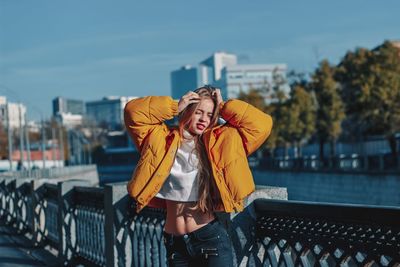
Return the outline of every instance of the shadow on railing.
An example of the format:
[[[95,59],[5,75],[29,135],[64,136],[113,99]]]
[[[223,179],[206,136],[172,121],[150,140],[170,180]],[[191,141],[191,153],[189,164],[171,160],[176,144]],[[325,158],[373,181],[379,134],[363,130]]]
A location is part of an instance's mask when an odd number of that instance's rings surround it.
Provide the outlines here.
[[[166,266],[166,252],[162,237],[165,214],[163,210],[146,208],[139,214],[134,213],[134,202],[126,195],[126,183],[108,184],[104,187],[93,187],[85,181],[73,180],[48,183],[49,179],[15,179],[1,178],[0,183],[0,217],[10,225],[18,229],[21,234],[30,234],[32,242],[37,246],[50,247],[57,255],[59,260],[54,266],[75,266],[79,264],[86,266]],[[287,197],[286,189],[266,187],[256,191],[248,199],[248,204],[243,212],[236,214],[217,214],[228,229],[234,245],[233,258],[236,266],[374,266],[400,266],[400,260],[400,208],[392,208],[323,204],[284,201]]]

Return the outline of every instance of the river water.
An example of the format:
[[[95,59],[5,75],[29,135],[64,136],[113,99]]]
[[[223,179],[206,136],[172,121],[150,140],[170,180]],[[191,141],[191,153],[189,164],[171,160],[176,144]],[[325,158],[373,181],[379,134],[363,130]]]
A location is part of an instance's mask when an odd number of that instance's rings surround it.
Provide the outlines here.
[[[362,204],[392,206],[400,206],[400,175],[385,175],[347,174],[334,173],[296,172],[262,171],[254,170],[253,174],[256,185],[262,185],[284,187],[288,189],[288,198],[291,200],[323,202]],[[112,182],[127,181],[130,179],[134,166],[114,166],[112,167],[98,167],[101,184]]]

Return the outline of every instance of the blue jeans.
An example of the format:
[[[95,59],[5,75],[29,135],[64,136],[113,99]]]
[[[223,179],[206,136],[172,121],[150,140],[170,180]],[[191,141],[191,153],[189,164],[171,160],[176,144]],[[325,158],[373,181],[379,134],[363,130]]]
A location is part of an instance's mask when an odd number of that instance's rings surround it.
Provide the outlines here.
[[[227,231],[219,221],[216,219],[206,225],[190,233],[180,236],[176,236],[164,232],[164,239],[167,252],[168,267],[182,267],[180,266],[193,267],[197,266],[206,267],[214,267],[218,266],[229,267],[233,267],[232,243]]]

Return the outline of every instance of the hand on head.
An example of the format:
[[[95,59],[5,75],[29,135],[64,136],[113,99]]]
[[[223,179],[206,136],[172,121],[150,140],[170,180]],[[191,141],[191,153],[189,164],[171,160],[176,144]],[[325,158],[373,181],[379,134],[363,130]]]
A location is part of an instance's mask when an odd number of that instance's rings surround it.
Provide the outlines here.
[[[200,96],[196,93],[192,91],[190,91],[184,95],[179,101],[178,106],[178,113],[179,113],[185,109],[188,105],[194,103],[198,103],[200,100]]]
[[[213,96],[216,97],[217,101],[217,105],[218,105],[223,102],[223,100],[220,89],[216,88],[213,92]]]

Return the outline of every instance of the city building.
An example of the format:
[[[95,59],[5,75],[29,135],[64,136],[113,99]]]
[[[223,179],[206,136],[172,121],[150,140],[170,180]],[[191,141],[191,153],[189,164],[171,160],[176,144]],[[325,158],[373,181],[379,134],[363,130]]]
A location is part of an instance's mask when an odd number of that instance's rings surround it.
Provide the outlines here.
[[[220,88],[224,98],[230,99],[231,98],[237,98],[240,92],[247,92],[251,89],[263,89],[264,96],[267,103],[271,103],[272,90],[274,79],[273,80],[274,75],[283,81],[286,81],[287,66],[284,64],[251,64],[249,65],[239,65],[227,66],[221,70],[221,77],[214,85]],[[288,95],[290,90],[289,86],[285,83],[282,88]]]
[[[197,75],[197,69],[193,67],[190,65],[185,65],[179,69],[171,72],[171,84],[172,96],[174,99],[178,99],[187,92],[187,91],[192,90],[197,87],[198,83]]]
[[[41,125],[39,121],[39,123],[35,121],[31,120],[33,121],[27,121],[27,128],[28,128],[30,133],[40,133],[41,131]]]
[[[121,97],[109,96],[97,101],[91,101],[86,103],[86,115],[88,120],[94,121],[97,125],[105,127],[111,130],[119,130],[123,128],[123,121],[124,123],[123,114],[124,108],[127,102],[136,97]]]
[[[58,98],[53,99],[52,104],[53,102],[53,116],[55,116],[62,113],[69,113],[75,115],[84,115],[85,112],[84,107],[85,109],[84,101],[80,100],[68,99],[60,97],[56,97]]]
[[[2,96],[0,96],[0,111],[1,119],[0,117],[1,122],[6,128],[9,124],[9,126],[14,129],[20,127],[20,125],[25,125],[25,119],[26,109],[25,105],[24,105],[20,103],[16,103],[8,102],[6,97]]]
[[[29,156],[32,161],[41,161],[43,158],[43,154],[46,160],[61,160],[61,152],[59,148],[58,147],[53,149],[51,148],[47,148],[47,146],[43,153],[40,149],[32,149],[29,151],[30,155]],[[20,161],[21,159],[21,155],[19,150],[14,150],[12,153],[12,160],[15,161]],[[24,150],[22,156],[22,160],[27,162],[28,158],[28,151]]]
[[[265,99],[267,103],[271,102],[272,90],[275,81],[274,76],[286,81],[286,76],[287,68],[286,64],[254,64],[242,65],[238,63],[236,55],[224,52],[216,52],[209,57],[198,64],[197,68],[187,65],[178,70],[171,72],[171,86],[173,98],[178,99],[189,90],[208,84],[220,88],[222,96],[226,99],[238,97],[240,92],[248,92],[250,88],[257,89],[263,89]],[[281,89],[289,94],[290,89],[288,84],[284,83]]]
[[[72,128],[74,128],[80,125],[82,125],[83,121],[83,115],[67,113],[59,113],[53,118],[55,118],[57,122],[69,129]]]
[[[215,84],[219,79],[220,81],[222,71],[225,67],[237,65],[237,57],[236,55],[223,52],[215,52],[208,58],[199,63],[199,85],[208,84]]]

